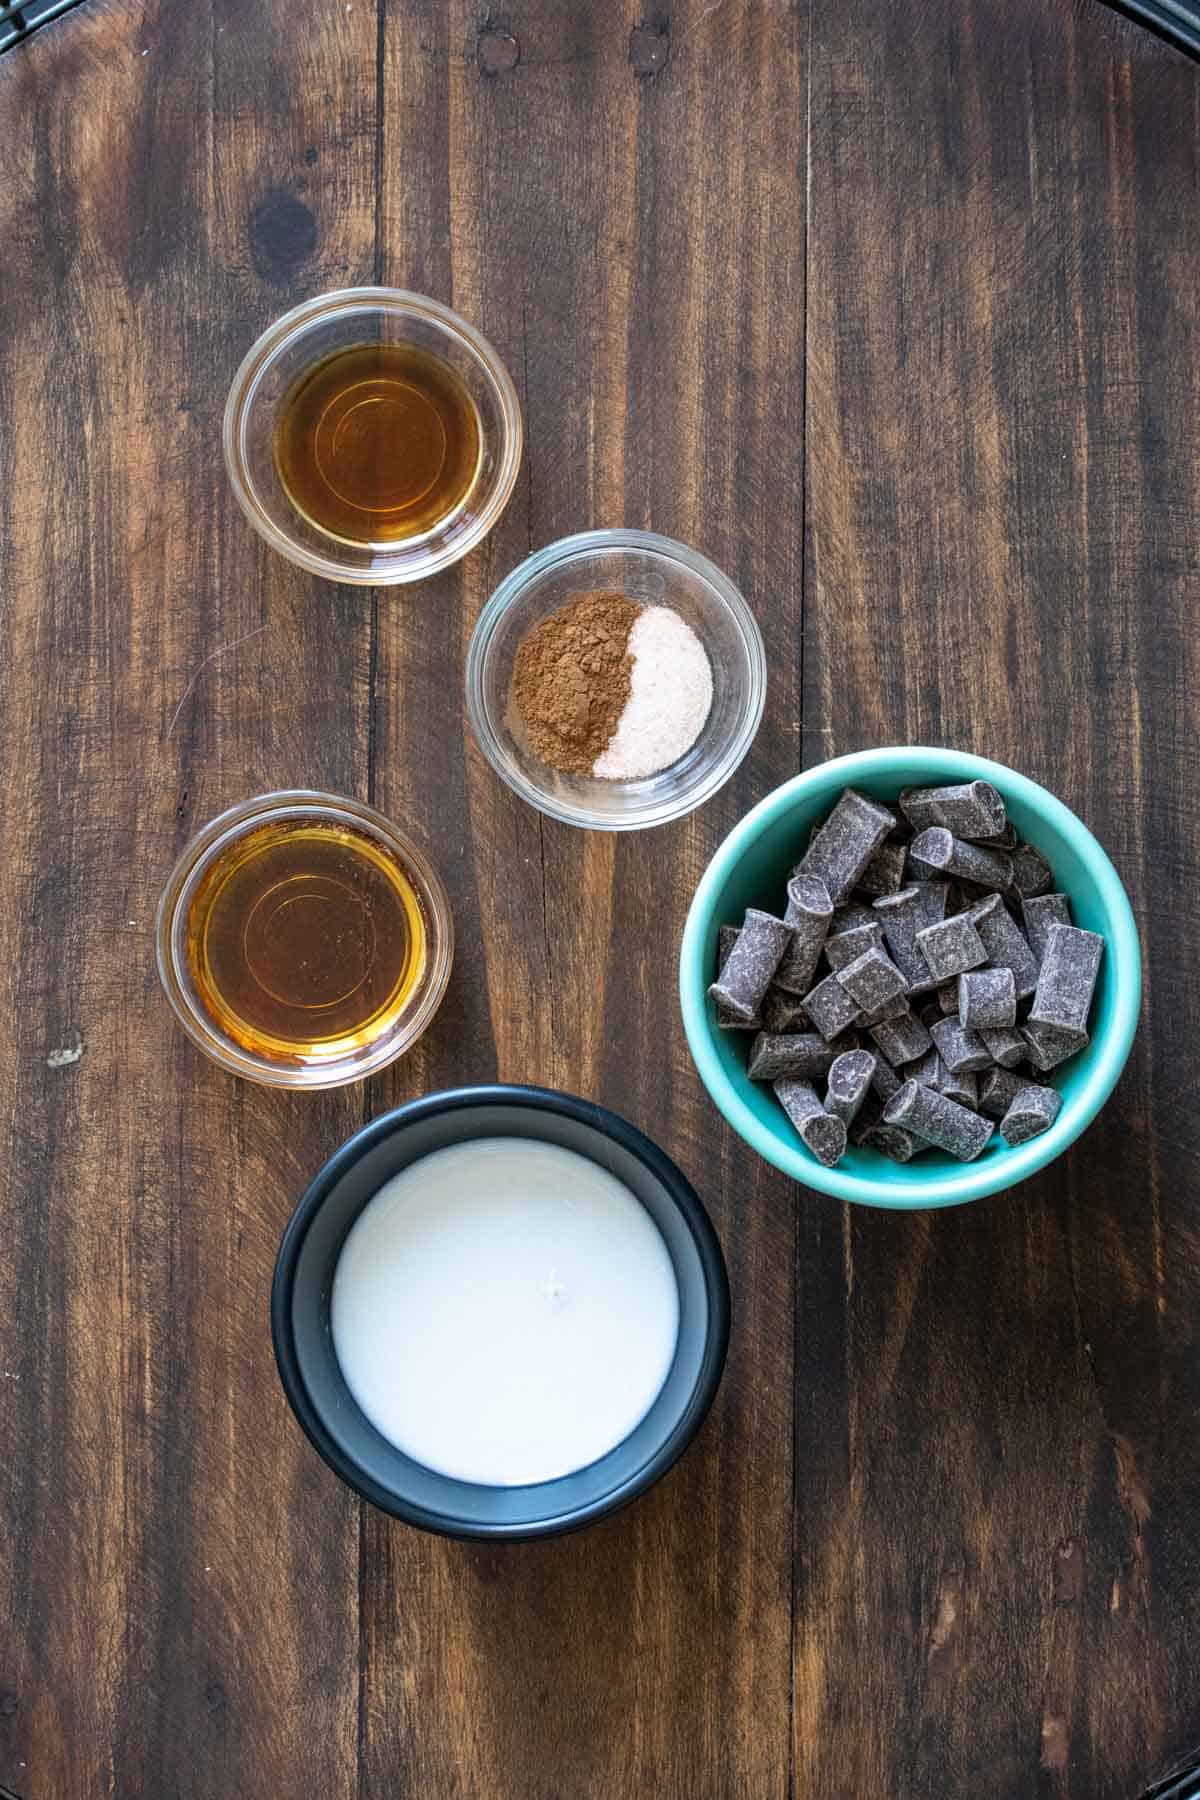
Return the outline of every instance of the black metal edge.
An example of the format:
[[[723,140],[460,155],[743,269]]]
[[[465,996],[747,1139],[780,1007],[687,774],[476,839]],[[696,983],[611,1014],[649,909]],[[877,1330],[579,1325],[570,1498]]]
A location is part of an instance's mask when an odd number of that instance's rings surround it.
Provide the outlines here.
[[[0,54],[24,41],[40,28],[79,4],[82,0],[0,0]]]
[[[1104,4],[1141,25],[1191,58],[1200,60],[1200,7],[1195,0],[1101,0]]]

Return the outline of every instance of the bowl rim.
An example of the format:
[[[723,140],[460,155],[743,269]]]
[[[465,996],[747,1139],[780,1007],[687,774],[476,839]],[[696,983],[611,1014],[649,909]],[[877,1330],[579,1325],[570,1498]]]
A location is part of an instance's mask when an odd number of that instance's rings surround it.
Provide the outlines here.
[[[583,531],[557,539],[528,556],[504,578],[484,604],[471,635],[465,669],[466,706],[473,735],[495,773],[526,802],[549,817],[583,829],[616,832],[645,829],[676,821],[707,802],[736,772],[754,741],[764,713],[767,681],[766,651],[758,623],[740,589],[713,561],[687,544],[656,532],[620,527]],[[484,668],[492,640],[504,614],[523,598],[528,588],[548,571],[602,550],[644,551],[680,565],[707,583],[739,629],[749,670],[747,702],[737,731],[723,754],[702,775],[668,801],[656,802],[625,814],[608,815],[550,793],[531,782],[507,754],[492,727],[484,697]]]
[[[680,998],[686,1039],[701,1082],[729,1124],[760,1156],[805,1186],[847,1201],[894,1210],[915,1210],[969,1202],[1003,1190],[1029,1178],[1063,1152],[1088,1127],[1110,1095],[1128,1058],[1137,1027],[1142,983],[1140,940],[1131,905],[1112,861],[1084,822],[1049,790],[1009,766],[963,751],[917,745],[879,747],[832,758],[796,775],[763,798],[726,836],[709,862],[690,904],[681,942],[679,966]],[[785,1146],[756,1117],[735,1089],[718,1060],[708,1016],[704,937],[717,898],[746,849],[820,780],[845,784],[890,773],[901,759],[921,775],[986,780],[1021,800],[1071,843],[1093,872],[1114,926],[1106,947],[1114,972],[1114,1015],[1098,1047],[1085,1087],[1048,1130],[1011,1151],[998,1163],[944,1171],[912,1189],[898,1189],[839,1168],[825,1168],[800,1147]]]
[[[628,1120],[595,1102],[557,1090],[522,1084],[485,1083],[426,1094],[391,1110],[358,1129],[322,1165],[302,1195],[283,1234],[276,1259],[271,1290],[271,1333],[279,1376],[293,1413],[315,1451],[348,1487],[382,1511],[422,1530],[456,1539],[522,1541],[567,1534],[625,1507],[665,1474],[689,1447],[709,1412],[723,1373],[730,1333],[731,1303],[727,1266],[715,1227],[691,1183],[666,1153]],[[708,1303],[708,1323],[699,1371],[688,1401],[666,1438],[633,1473],[599,1499],[525,1524],[484,1525],[414,1503],[380,1484],[341,1449],[309,1395],[296,1350],[292,1322],[292,1300],[299,1255],[313,1219],[344,1174],[369,1151],[411,1124],[441,1114],[498,1105],[557,1114],[597,1128],[635,1156],[658,1179],[686,1222],[699,1255]]]
[[[517,390],[502,357],[483,333],[445,303],[415,291],[376,285],[366,285],[328,291],[298,304],[268,324],[247,349],[231,381],[223,415],[222,446],[228,479],[239,507],[255,531],[280,555],[313,575],[341,583],[374,587],[406,585],[425,580],[462,559],[492,530],[506,508],[519,474],[523,447],[523,422]],[[302,338],[315,323],[374,311],[418,316],[438,326],[472,355],[494,392],[503,423],[494,492],[470,526],[440,550],[430,550],[416,566],[406,567],[385,560],[362,566],[337,560],[295,540],[274,521],[251,482],[243,450],[244,428],[262,374],[285,348]]]
[[[455,945],[453,916],[447,891],[432,862],[404,829],[373,807],[351,797],[313,789],[285,789],[260,793],[226,808],[204,823],[186,842],[163,885],[155,916],[155,958],[161,987],[179,1025],[191,1042],[221,1069],[262,1086],[298,1092],[324,1092],[359,1082],[387,1067],[412,1048],[432,1022],[445,996],[453,968]],[[343,818],[371,828],[397,856],[427,909],[429,980],[421,999],[400,1029],[374,1040],[362,1058],[289,1066],[274,1063],[248,1050],[217,1030],[192,1000],[183,981],[176,952],[175,928],[180,906],[198,871],[229,843],[279,814],[310,814],[315,818]]]

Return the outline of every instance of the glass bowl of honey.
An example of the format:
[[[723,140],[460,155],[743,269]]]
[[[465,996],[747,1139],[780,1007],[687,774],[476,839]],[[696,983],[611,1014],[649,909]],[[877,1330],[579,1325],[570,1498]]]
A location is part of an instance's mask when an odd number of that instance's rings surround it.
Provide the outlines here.
[[[455,562],[481,541],[502,514],[516,481],[522,450],[522,424],[515,387],[498,353],[473,326],[438,301],[400,290],[366,286],[319,296],[284,314],[255,341],[234,377],[224,416],[223,450],[234,495],[254,528],[280,553],[315,575],[341,582],[381,585],[418,581]]]
[[[158,969],[168,999],[187,1036],[225,1070],[269,1086],[311,1089],[333,1088],[364,1078],[401,1056],[425,1031],[446,992],[453,956],[453,925],[445,889],[424,855],[397,827],[373,809],[348,798],[298,789],[261,795],[214,818],[187,846],[171,874],[159,905],[156,933]]]

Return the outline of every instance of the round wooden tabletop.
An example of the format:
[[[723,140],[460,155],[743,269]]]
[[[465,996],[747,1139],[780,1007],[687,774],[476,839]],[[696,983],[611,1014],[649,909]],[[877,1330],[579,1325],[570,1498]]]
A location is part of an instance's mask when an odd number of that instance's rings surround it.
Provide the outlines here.
[[[441,0],[89,0],[0,57],[0,1009],[0,1782],[26,1800],[368,1800],[1029,1800],[1133,1800],[1200,1744],[1200,914],[1200,264],[1200,71],[1089,0],[681,0],[667,12],[525,0],[500,14]],[[903,741],[957,745],[1015,764],[1055,790],[1095,829],[1127,883],[1145,940],[1148,992],[1134,1059],[1102,1117],[1060,1163],[988,1204],[907,1217],[845,1207],[789,1184],[728,1132],[689,1066],[674,973],[687,900],[723,833],[774,784],[836,752]],[[475,1548],[423,1537],[358,1504],[317,1459],[289,1414],[272,1365],[267,1298],[275,1248],[298,1193],[331,1149],[365,1118],[421,1091],[499,1076],[600,1098],[663,1143],[704,1195],[725,1243],[735,1300],[731,1361],[710,1422],[679,1468],[628,1511],[571,1540]],[[627,523],[686,539],[730,572],[759,617],[771,666],[766,718],[749,759],[716,800],[679,825],[613,839],[543,821],[494,778],[464,726],[463,652],[481,602],[525,553],[573,529]],[[419,1049],[371,1085],[315,1098],[251,1088],[203,1061],[173,1024],[154,975],[154,904],[181,844],[211,814],[260,790],[304,784],[369,798],[427,848],[451,891],[460,951],[448,1001]],[[528,446],[516,495],[484,549],[423,587],[373,591],[322,585],[266,551],[236,509],[222,468],[219,425],[231,374],[261,327],[303,297],[363,281],[412,287],[454,304],[499,347],[520,389]]]

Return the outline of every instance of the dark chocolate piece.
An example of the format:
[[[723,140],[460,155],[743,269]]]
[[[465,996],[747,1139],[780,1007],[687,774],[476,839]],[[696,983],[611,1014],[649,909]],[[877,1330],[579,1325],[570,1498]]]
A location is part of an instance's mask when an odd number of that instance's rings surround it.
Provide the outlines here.
[[[852,999],[861,1013],[873,1013],[906,993],[906,977],[881,948],[875,946],[837,972],[836,978]]]
[[[874,854],[897,821],[890,811],[852,788],[846,788],[823,824],[816,830],[799,865],[799,871],[823,880],[835,905],[844,900],[855,886]]]
[[[991,1067],[993,1058],[982,1040],[974,1031],[964,1027],[959,1018],[946,1018],[932,1028],[932,1037],[947,1068],[954,1074],[977,1072]]]
[[[979,1035],[995,1062],[1006,1069],[1011,1069],[1028,1055],[1028,1046],[1020,1028],[1014,1027],[983,1028]]]
[[[992,1126],[989,1120],[949,1099],[935,1089],[909,1080],[888,1102],[884,1109],[884,1123],[900,1126],[962,1161],[973,1161],[986,1146],[992,1134]]]
[[[930,871],[972,882],[989,891],[1005,891],[1013,885],[1012,863],[1007,853],[987,848],[956,837],[944,827],[935,826],[922,831],[909,847],[910,862],[921,865]]]
[[[1015,1026],[1017,1002],[1014,974],[1010,967],[989,967],[961,973],[958,979],[959,1005],[958,1015],[964,1028],[977,1031],[985,1027],[991,1029]]]
[[[760,1032],[751,1045],[747,1068],[751,1080],[772,1080],[782,1076],[817,1076],[826,1073],[835,1057],[821,1036],[811,1032],[780,1034]]]
[[[885,1059],[894,1067],[899,1067],[927,1054],[932,1043],[929,1031],[910,1011],[893,1020],[882,1022],[870,1029],[870,1035]]]
[[[863,892],[876,896],[898,891],[904,885],[906,858],[905,844],[888,839],[884,842],[874,854],[859,878],[858,885]]]
[[[1089,1044],[1089,1037],[1086,1031],[1066,1031],[1056,1027],[1030,1022],[1020,1028],[1025,1043],[1028,1060],[1038,1072],[1048,1073]]]
[[[1012,884],[1017,893],[1024,897],[1032,897],[1047,893],[1053,886],[1053,875],[1049,862],[1029,843],[1021,843],[1011,854]]]
[[[1049,928],[1054,924],[1068,925],[1072,923],[1069,905],[1066,895],[1062,893],[1047,893],[1022,899],[1022,913],[1026,935],[1035,959],[1040,963],[1044,954]]]
[[[980,1077],[979,1094],[979,1109],[988,1116],[998,1121],[1004,1116],[1012,1102],[1022,1088],[1031,1085],[1027,1078],[1004,1068],[993,1068]]]
[[[831,974],[805,995],[803,1003],[810,1019],[826,1040],[833,1039],[859,1019],[860,1009],[842,986],[837,976]]]
[[[825,1101],[826,1110],[838,1117],[849,1127],[857,1115],[870,1088],[878,1059],[867,1050],[848,1051],[837,1057],[829,1068]]]
[[[1053,924],[1048,931],[1030,1017],[1031,1024],[1054,1027],[1058,1031],[1085,1032],[1105,941],[1098,934],[1072,926]]]
[[[882,928],[873,920],[869,925],[858,926],[837,934],[827,939],[824,948],[825,958],[835,974],[872,948],[883,948]]]
[[[774,973],[774,985],[797,995],[803,995],[811,985],[832,918],[832,903],[824,883],[817,878],[800,874],[793,876],[788,885],[784,922],[791,930],[791,938]]]
[[[845,1152],[847,1137],[845,1122],[825,1110],[810,1082],[785,1076],[774,1083],[774,1091],[799,1136],[811,1153],[826,1167],[833,1167]]]
[[[988,953],[969,914],[959,914],[916,932],[916,946],[925,959],[933,982],[940,987],[949,978],[988,962]]]
[[[753,908],[747,910],[741,930],[717,981],[710,985],[709,994],[733,1017],[748,1023],[757,1017],[759,1007],[791,937],[790,929],[778,918]]]
[[[901,792],[898,805],[918,833],[931,826],[946,828],[958,838],[979,839],[1003,833],[1007,822],[1004,801],[995,787],[982,780],[940,787],[910,788]]]
[[[1038,975],[1038,963],[1019,926],[1007,910],[1002,899],[994,894],[973,907],[968,914],[986,949],[989,962],[998,967],[1007,967],[1013,971],[1016,998],[1020,1001],[1034,992]]]
[[[1025,1085],[1014,1098],[1000,1122],[999,1129],[1007,1144],[1014,1148],[1047,1130],[1055,1122],[1062,1105],[1062,1096],[1053,1088],[1030,1083]]]

